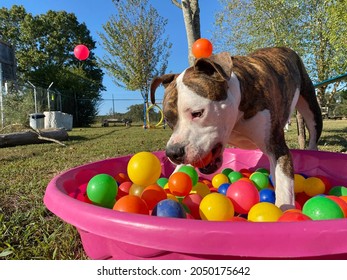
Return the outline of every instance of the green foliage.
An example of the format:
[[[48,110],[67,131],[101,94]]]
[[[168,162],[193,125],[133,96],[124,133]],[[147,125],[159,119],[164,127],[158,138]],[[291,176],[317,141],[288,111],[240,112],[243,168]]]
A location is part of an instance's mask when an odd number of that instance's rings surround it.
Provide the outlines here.
[[[100,93],[104,88],[102,84],[103,73],[99,67],[93,52],[96,43],[92,38],[89,31],[84,23],[79,23],[75,15],[64,11],[49,11],[45,14],[35,16],[26,12],[23,6],[18,6],[14,5],[11,9],[0,8],[0,40],[8,42],[14,46],[16,51],[17,69],[17,73],[21,82],[31,81],[35,86],[46,88],[54,81],[54,88],[58,90],[68,98],[63,99],[63,111],[74,115],[75,125],[82,126],[89,125],[97,112],[97,105],[101,98]],[[85,44],[90,50],[90,56],[86,61],[80,62],[74,57],[73,50],[77,44]]]
[[[165,28],[167,21],[160,16],[154,7],[148,4],[148,0],[128,0],[118,4],[114,1],[115,6],[117,10],[117,14],[111,17],[107,23],[103,25],[104,33],[99,33],[104,48],[108,54],[100,59],[101,66],[104,66],[117,85],[132,91],[140,90],[144,99],[147,101],[150,82],[153,77],[164,73],[167,67],[167,62],[171,46],[167,38],[163,39]]]

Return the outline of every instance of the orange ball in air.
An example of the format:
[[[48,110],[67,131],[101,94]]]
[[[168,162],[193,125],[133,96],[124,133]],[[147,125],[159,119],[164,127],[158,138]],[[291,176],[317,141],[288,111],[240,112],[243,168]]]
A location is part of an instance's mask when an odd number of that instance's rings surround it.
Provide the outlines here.
[[[192,52],[195,58],[206,58],[210,56],[211,56],[213,49],[212,43],[207,39],[203,38],[200,38],[193,43],[192,48]]]

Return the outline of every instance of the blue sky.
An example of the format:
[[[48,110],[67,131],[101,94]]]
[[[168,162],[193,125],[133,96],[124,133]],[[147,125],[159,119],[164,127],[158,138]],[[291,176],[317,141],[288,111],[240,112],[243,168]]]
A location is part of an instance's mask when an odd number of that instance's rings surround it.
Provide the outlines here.
[[[97,43],[97,49],[93,50],[100,58],[104,53],[98,33],[103,31],[102,26],[109,19],[111,15],[116,13],[116,9],[111,0],[1,0],[2,7],[11,8],[12,5],[23,5],[28,13],[35,15],[45,13],[49,10],[63,10],[73,13],[77,16],[79,22],[84,22],[90,31],[93,38]],[[183,20],[182,11],[172,4],[170,0],[148,0],[158,11],[161,16],[169,20],[165,29],[170,41],[172,42],[172,47],[167,72],[180,72],[188,66],[187,55],[187,42],[184,24]],[[113,106],[112,98],[114,98],[114,108],[116,112],[126,112],[130,105],[142,103],[142,98],[140,92],[127,92],[125,89],[117,87],[112,81],[105,71],[104,84],[107,89],[102,95],[103,101],[100,107],[100,114],[107,114],[112,110]],[[218,0],[200,0],[201,33],[202,37],[211,38],[211,34],[213,27],[215,12],[221,8]],[[163,91],[160,87],[159,94],[159,99]]]

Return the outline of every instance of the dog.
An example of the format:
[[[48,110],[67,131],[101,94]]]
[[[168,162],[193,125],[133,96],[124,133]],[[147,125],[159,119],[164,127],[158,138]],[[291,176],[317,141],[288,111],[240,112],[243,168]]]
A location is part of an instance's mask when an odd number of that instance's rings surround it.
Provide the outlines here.
[[[269,158],[271,175],[275,184],[276,205],[283,210],[293,208],[295,204],[294,189],[294,171],[292,157],[285,140],[284,128],[296,108],[302,115],[309,133],[308,149],[317,150],[317,145],[322,129],[322,116],[313,85],[301,59],[296,52],[288,48],[282,47],[260,49],[246,56],[231,56],[227,51],[204,58],[196,59],[194,65],[186,69],[181,74],[165,74],[153,79],[151,85],[151,102],[155,105],[155,91],[162,84],[165,89],[163,103],[163,111],[166,122],[173,132],[166,146],[166,156],[176,165],[201,162],[205,163],[198,169],[205,174],[211,174],[217,171],[222,165],[224,148],[229,145],[243,149],[259,149]]]

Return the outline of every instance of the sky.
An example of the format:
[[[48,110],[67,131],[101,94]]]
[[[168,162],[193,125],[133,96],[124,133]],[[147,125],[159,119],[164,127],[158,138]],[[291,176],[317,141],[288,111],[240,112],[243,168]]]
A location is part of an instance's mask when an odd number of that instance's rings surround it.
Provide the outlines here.
[[[75,14],[80,23],[84,22],[90,31],[93,39],[97,42],[95,52],[96,56],[101,57],[105,54],[98,33],[103,32],[102,25],[106,23],[112,15],[116,13],[116,8],[111,0],[0,0],[2,7],[10,8],[14,5],[23,5],[28,13],[35,15],[46,13],[49,10],[61,11],[62,10]],[[188,65],[188,58],[187,41],[183,18],[182,11],[172,4],[170,0],[148,0],[157,10],[162,17],[169,21],[165,28],[165,35],[169,35],[169,41],[172,43],[171,54],[168,61],[167,73],[181,73]],[[106,89],[102,94],[103,100],[99,108],[99,114],[104,115],[113,111],[123,113],[125,113],[130,105],[143,103],[141,93],[132,91],[130,92],[122,88],[116,86],[107,72],[103,69],[105,73],[103,83]],[[218,0],[199,0],[200,10],[201,36],[206,38],[211,39],[214,20],[216,11],[220,9],[220,5]],[[163,91],[162,86],[158,90],[158,100],[162,97]]]

